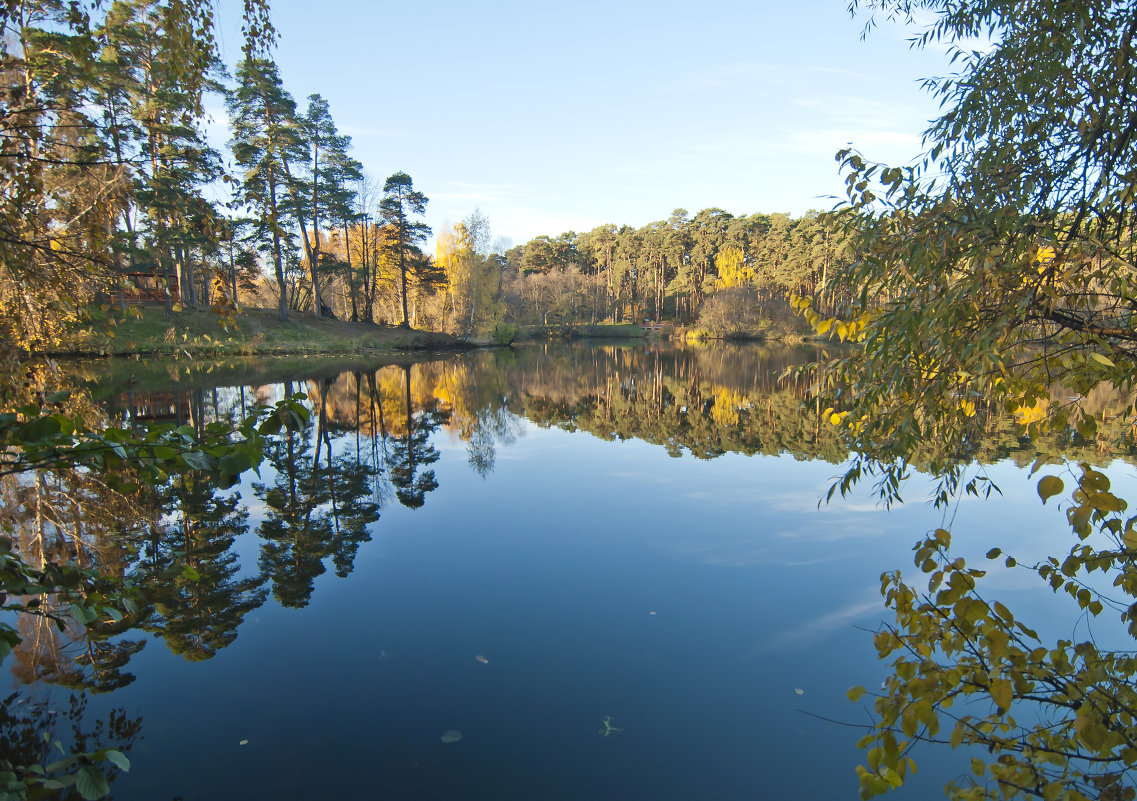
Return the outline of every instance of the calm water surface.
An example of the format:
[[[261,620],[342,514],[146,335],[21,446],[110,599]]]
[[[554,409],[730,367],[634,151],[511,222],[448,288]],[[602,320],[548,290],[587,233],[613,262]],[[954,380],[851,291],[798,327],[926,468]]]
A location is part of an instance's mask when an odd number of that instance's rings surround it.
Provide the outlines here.
[[[242,402],[304,391],[314,410],[311,428],[278,443],[258,476],[219,498],[184,487],[166,493],[157,528],[139,536],[128,561],[138,576],[176,576],[151,592],[154,607],[146,629],[122,635],[146,644],[116,668],[120,689],[87,698],[87,723],[121,709],[136,727],[129,753],[134,768],[113,781],[117,799],[379,798],[592,801],[857,797],[855,740],[868,714],[843,695],[850,685],[878,686],[884,675],[868,634],[886,617],[878,591],[882,570],[910,567],[913,542],[945,519],[912,488],[914,503],[885,513],[867,495],[817,508],[844,456],[797,388],[777,382],[783,369],[812,351],[528,346],[513,352],[474,353],[401,367],[335,369],[242,388],[135,378],[129,389],[98,376],[101,400],[117,415],[199,421],[236,413]],[[982,554],[993,542],[1028,557],[1062,540],[1061,518],[1041,508],[1022,467],[1033,457],[1005,443],[985,455],[1006,496],[952,508],[962,554]],[[918,752],[921,769],[901,797],[930,798],[965,769],[965,754]],[[49,673],[48,654],[74,653],[64,638],[37,629],[12,664],[18,676]],[[1052,601],[1009,574],[996,585],[1044,626]],[[68,690],[13,680],[26,697],[64,704]]]

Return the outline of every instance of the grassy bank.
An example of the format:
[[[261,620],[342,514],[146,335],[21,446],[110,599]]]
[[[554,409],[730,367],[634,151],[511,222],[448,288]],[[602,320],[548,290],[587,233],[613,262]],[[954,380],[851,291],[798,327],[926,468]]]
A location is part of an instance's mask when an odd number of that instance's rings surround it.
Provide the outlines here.
[[[642,338],[648,335],[648,330],[635,324],[579,324],[562,326],[529,326],[524,328],[524,336],[528,339],[566,339],[589,338]]]
[[[88,324],[74,331],[58,355],[119,355],[142,354],[158,356],[246,356],[388,354],[412,351],[453,350],[468,347],[466,343],[447,334],[411,330],[311,317],[301,313],[291,313],[288,321],[280,321],[275,311],[249,309],[239,313],[236,328],[225,328],[217,316],[207,311],[185,310],[166,318],[161,307],[142,307],[139,316],[121,316],[94,310]]]

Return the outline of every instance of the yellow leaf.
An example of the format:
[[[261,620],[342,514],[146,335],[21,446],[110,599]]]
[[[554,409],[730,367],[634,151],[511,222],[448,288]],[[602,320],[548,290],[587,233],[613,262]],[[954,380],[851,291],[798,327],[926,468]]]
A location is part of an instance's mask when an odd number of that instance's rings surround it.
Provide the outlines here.
[[[1064,485],[1061,479],[1055,476],[1046,476],[1039,480],[1037,487],[1037,492],[1045,505],[1048,498],[1063,491]]]
[[[1130,550],[1137,550],[1137,531],[1129,527],[1122,535],[1122,540],[1126,548]]]
[[[1013,696],[1013,688],[1011,682],[1006,679],[999,678],[992,681],[990,691],[992,698],[1001,711],[1009,710]]]

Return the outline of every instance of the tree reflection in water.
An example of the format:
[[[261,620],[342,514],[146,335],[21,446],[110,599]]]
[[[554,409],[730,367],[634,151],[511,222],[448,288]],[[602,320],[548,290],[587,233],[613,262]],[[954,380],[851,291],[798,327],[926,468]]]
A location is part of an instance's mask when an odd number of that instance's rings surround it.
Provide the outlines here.
[[[332,555],[337,575],[345,577],[350,573],[360,544],[371,539],[366,527],[379,518],[379,503],[370,496],[369,480],[374,467],[347,454],[335,455],[329,429],[326,393],[320,393],[315,429],[311,421],[299,432],[288,431],[274,441],[266,453],[266,462],[276,472],[273,485],[254,483],[254,493],[266,504],[267,512],[258,530],[262,540],[259,568],[272,585],[272,595],[284,606],[298,608],[309,604],[316,578],[325,572],[324,559]],[[291,395],[290,381],[284,389]]]

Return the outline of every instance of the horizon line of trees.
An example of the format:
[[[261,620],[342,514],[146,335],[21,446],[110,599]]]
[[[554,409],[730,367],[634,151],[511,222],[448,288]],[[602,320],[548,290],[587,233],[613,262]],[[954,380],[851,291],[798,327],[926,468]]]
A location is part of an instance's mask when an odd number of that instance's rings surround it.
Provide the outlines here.
[[[850,236],[836,214],[811,210],[797,219],[783,213],[736,215],[718,208],[703,209],[693,216],[680,207],[667,218],[638,228],[605,224],[586,232],[539,236],[504,253],[503,295],[510,321],[525,324],[555,325],[609,321],[613,323],[669,320],[698,325],[719,334],[747,328],[787,308],[790,295],[825,297],[832,306],[848,293],[832,279],[854,259]]]

